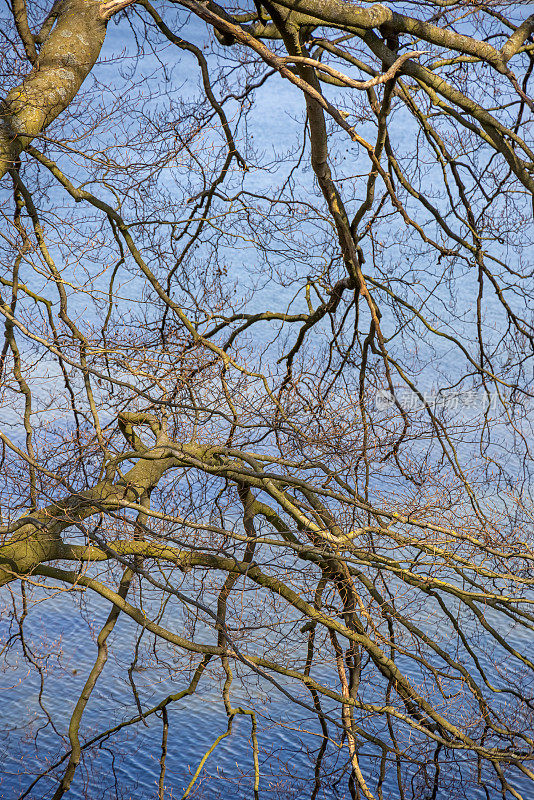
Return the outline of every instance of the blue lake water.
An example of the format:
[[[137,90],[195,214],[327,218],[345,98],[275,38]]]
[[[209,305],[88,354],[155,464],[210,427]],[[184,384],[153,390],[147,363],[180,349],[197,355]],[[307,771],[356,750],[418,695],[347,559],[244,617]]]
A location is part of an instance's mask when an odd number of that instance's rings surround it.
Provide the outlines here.
[[[109,609],[103,602],[91,602],[86,620],[72,601],[60,593],[34,606],[26,625],[26,635],[37,653],[52,642],[42,700],[65,743],[67,721],[95,657],[96,647],[88,634],[98,629]],[[0,799],[14,800],[27,790],[33,776],[64,753],[57,736],[39,709],[39,676],[15,650],[0,683],[1,728],[0,733]],[[318,724],[269,684],[249,685],[258,713],[259,740],[262,747],[260,797],[264,800],[307,800],[310,796],[311,755],[320,745]],[[91,772],[81,766],[68,796],[76,800],[150,800],[157,796],[162,721],[152,716],[146,725],[131,726],[90,754]],[[226,717],[220,697],[220,685],[206,681],[197,695],[171,706],[166,781],[168,799],[180,798],[203,754],[226,729]],[[127,618],[120,619],[110,641],[110,658],[85,713],[81,731],[84,740],[137,714],[126,672],[133,656],[137,628]],[[257,109],[249,120],[256,147],[270,155],[274,166],[249,177],[248,188],[260,191],[272,182],[277,160],[289,145],[296,126],[292,117],[303,118],[301,93],[282,80],[273,80],[270,91],[259,92]],[[192,797],[246,800],[251,797],[252,765],[249,718],[237,717],[230,737],[223,740],[207,761]],[[263,288],[249,301],[249,312],[278,306],[285,290],[290,301],[291,289],[282,290],[277,282],[243,267],[254,257],[254,249],[243,244],[240,249],[227,247],[229,277],[239,283],[241,292],[251,294],[256,281]],[[186,677],[157,669],[148,652],[141,670],[133,674],[144,710],[187,685]],[[436,374],[446,374],[452,383],[458,366],[457,356],[446,349],[437,353],[433,370],[421,380],[431,386]],[[167,51],[188,92],[197,81],[197,67],[191,56]],[[132,43],[123,39],[123,29],[111,27],[105,57]],[[120,287],[125,301],[140,300],[140,281],[134,276]],[[28,796],[35,799],[50,797],[56,783],[45,776]],[[326,781],[317,798],[349,798],[345,782],[336,789]],[[460,305],[465,309],[471,305],[476,278],[470,273],[465,279]],[[250,706],[247,692],[236,683],[232,703]],[[339,772],[342,766],[334,744],[327,751],[326,762]],[[497,317],[497,298],[492,294],[485,299],[487,318]],[[414,130],[398,124],[393,131],[399,142],[410,139]],[[462,795],[446,787],[436,795],[436,800],[451,800]],[[193,22],[187,31],[191,38],[201,41],[205,31]],[[357,149],[347,144],[355,173],[361,168]],[[304,196],[312,179],[310,173],[301,177],[300,193]],[[486,797],[482,789],[469,786],[469,800]],[[86,311],[83,297],[72,302],[82,318]],[[104,81],[115,68],[114,64],[102,67],[99,76]],[[156,65],[148,55],[142,62],[147,75]],[[393,785],[384,790],[385,798],[398,799]],[[266,327],[258,339],[267,342],[272,332]],[[10,595],[4,591],[2,595],[7,618]],[[173,648],[163,645],[168,661],[172,664]],[[15,409],[5,423],[17,422],[19,412]],[[526,781],[523,788],[525,798],[532,797]],[[50,366],[49,380],[53,382],[57,375]],[[388,256],[393,262],[396,251],[392,248]],[[301,293],[293,308],[304,302]],[[181,632],[178,619],[172,629]],[[297,269],[305,269],[305,256]],[[274,727],[272,720],[284,722]],[[47,365],[39,367],[45,375]]]
[[[14,800],[28,790],[33,778],[65,753],[57,733],[67,742],[67,725],[73,708],[96,655],[96,647],[89,637],[89,628],[97,632],[110,609],[102,602],[92,600],[86,611],[80,611],[78,600],[61,593],[46,598],[39,591],[34,598],[43,600],[33,608],[25,624],[27,642],[37,654],[46,648],[50,652],[42,701],[52,720],[47,724],[39,705],[40,678],[15,649],[9,660],[10,668],[1,675],[0,689],[3,728],[0,732],[0,798]],[[313,784],[313,757],[320,745],[320,728],[309,712],[291,702],[268,683],[249,679],[244,686],[235,680],[231,695],[233,707],[256,708],[260,749],[260,797],[267,800],[285,797],[295,800],[309,800]],[[78,772],[68,796],[74,799],[149,800],[157,796],[162,724],[153,714],[146,727],[140,724],[126,728],[91,750]],[[221,683],[210,678],[200,684],[198,694],[169,705],[169,727],[166,782],[166,798],[180,798],[205,752],[226,729],[226,718],[221,698]],[[110,657],[84,715],[80,735],[83,742],[119,723],[138,714],[127,675],[139,630],[127,617],[121,616],[110,639]],[[252,797],[252,756],[249,718],[237,716],[230,736],[221,741],[206,763],[191,797],[245,800]],[[187,686],[186,676],[173,671],[174,648],[166,643],[158,645],[158,655],[171,669],[156,668],[151,648],[140,647],[139,667],[133,674],[143,711]],[[325,779],[317,798],[350,798],[345,781],[334,787],[335,779]],[[327,749],[323,766],[330,768],[338,779],[345,763],[333,742]],[[44,776],[27,797],[49,799],[56,784],[54,779]],[[513,645],[528,653],[528,636],[501,625],[500,632]],[[462,790],[447,784],[435,797],[444,800],[463,797]],[[417,685],[419,677],[413,663],[401,656],[397,663]],[[311,674],[333,686],[337,684],[331,672],[318,670]],[[283,679],[281,684],[309,704],[309,696]],[[469,784],[468,798],[487,798],[482,788]],[[527,779],[513,782],[526,799],[531,797]],[[385,782],[384,797],[398,798],[398,791],[393,783]],[[480,663],[495,678],[495,663],[490,658]],[[180,620],[172,613],[173,624],[167,622],[168,628],[180,633]],[[325,702],[323,708],[337,718],[339,710]],[[364,747],[361,759],[364,775],[367,767]],[[213,641],[213,635],[207,634],[196,641]],[[459,782],[458,765],[450,772]]]

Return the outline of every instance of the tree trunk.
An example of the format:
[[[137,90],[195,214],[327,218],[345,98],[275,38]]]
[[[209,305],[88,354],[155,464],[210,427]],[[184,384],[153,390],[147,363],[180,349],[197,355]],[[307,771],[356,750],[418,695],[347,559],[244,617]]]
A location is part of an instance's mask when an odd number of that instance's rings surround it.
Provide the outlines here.
[[[99,56],[105,37],[107,20],[102,12],[102,4],[94,0],[66,0],[61,5],[55,26],[43,45],[35,66],[21,84],[10,91],[2,104],[2,115],[0,123],[0,179],[15,164],[20,154],[33,138],[40,135],[68,106],[77,93]]]

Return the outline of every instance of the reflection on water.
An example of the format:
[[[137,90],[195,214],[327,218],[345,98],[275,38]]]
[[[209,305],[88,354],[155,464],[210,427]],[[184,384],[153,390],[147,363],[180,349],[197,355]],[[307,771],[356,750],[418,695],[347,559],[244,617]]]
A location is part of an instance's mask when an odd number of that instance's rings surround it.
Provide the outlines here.
[[[88,623],[73,600],[61,593],[33,607],[26,624],[26,637],[36,654],[53,638],[55,655],[46,663],[46,679],[41,701],[51,717],[48,722],[39,705],[40,677],[21,657],[11,657],[1,682],[2,728],[0,735],[1,780],[0,797],[9,800],[22,796],[38,773],[64,755],[69,717],[95,658],[96,645],[89,646]],[[282,797],[297,800],[310,799],[313,789],[313,760],[321,744],[319,725],[300,707],[291,703],[271,686],[249,685],[258,717],[261,774],[260,797],[269,800]],[[144,724],[128,727],[88,751],[68,795],[73,800],[105,798],[148,800],[157,797],[162,721],[154,715]],[[208,675],[198,694],[169,706],[169,730],[165,798],[180,798],[203,755],[227,726],[218,682]],[[137,711],[127,673],[132,660],[138,628],[125,616],[120,617],[110,644],[110,657],[83,718],[81,730],[83,742],[118,723],[135,716]],[[253,771],[249,717],[236,717],[231,735],[222,741],[207,762],[190,797],[243,799],[252,797]],[[157,667],[149,648],[141,655],[133,676],[143,710],[188,685],[187,675],[172,675]],[[345,765],[335,744],[330,742],[323,764],[332,775],[323,781],[316,798],[350,798],[345,779],[336,786]],[[57,785],[55,779],[45,775],[26,796],[33,798],[50,798]],[[91,628],[97,631],[109,610],[100,599],[91,606]],[[233,705],[249,706],[247,690],[236,682],[232,695]],[[524,634],[500,628],[513,644],[525,648]],[[173,648],[161,643],[157,656],[172,665]],[[459,796],[448,785],[435,795],[435,800],[450,800]],[[483,789],[469,785],[469,799],[487,798]],[[396,785],[384,786],[384,798],[398,798]],[[526,778],[522,788],[525,798],[531,797]],[[495,665],[485,664],[495,675]],[[365,766],[365,753],[362,749],[362,762]],[[275,725],[269,719],[284,723]]]
[[[10,669],[2,675],[1,694],[3,724],[0,739],[1,774],[0,797],[11,800],[25,791],[38,773],[64,754],[54,726],[67,745],[67,728],[70,715],[95,658],[96,645],[89,647],[88,625],[73,602],[69,603],[63,593],[34,607],[26,624],[26,638],[38,653],[40,642],[54,638],[56,656],[48,661],[42,701],[51,718],[48,724],[39,704],[40,677],[21,657],[10,659]],[[162,721],[153,715],[147,722],[126,728],[86,756],[88,765],[78,773],[69,794],[69,798],[153,798],[157,795]],[[308,762],[306,749],[318,749],[315,725],[307,736],[297,729],[302,725],[298,707],[282,699],[272,698],[258,690],[264,701],[259,707],[266,716],[257,718],[261,745],[262,797],[309,797],[309,791],[300,793],[298,776]],[[207,683],[201,685],[199,693],[170,706],[166,783],[169,798],[180,797],[204,754],[220,734],[225,732],[227,720],[218,685]],[[133,655],[138,628],[127,618],[121,616],[110,642],[110,657],[84,715],[81,730],[84,741],[114,725],[136,715],[137,711],[127,674]],[[239,798],[249,796],[252,779],[252,758],[249,718],[237,718],[234,723],[232,734],[221,742],[206,763],[192,796]],[[154,668],[153,664],[135,669],[133,675],[143,710],[149,708],[171,693],[187,687],[187,676],[173,680]],[[53,778],[43,777],[29,797],[49,797],[57,784]],[[100,611],[92,626],[97,631],[109,609],[99,600],[90,610],[94,616]],[[282,711],[286,728],[272,728],[268,715],[279,716]],[[237,689],[232,691],[232,703],[247,705],[247,696]],[[158,644],[159,656],[172,660],[172,647]],[[85,784],[92,771],[98,776],[99,786]],[[66,607],[72,611],[72,617],[65,614]]]

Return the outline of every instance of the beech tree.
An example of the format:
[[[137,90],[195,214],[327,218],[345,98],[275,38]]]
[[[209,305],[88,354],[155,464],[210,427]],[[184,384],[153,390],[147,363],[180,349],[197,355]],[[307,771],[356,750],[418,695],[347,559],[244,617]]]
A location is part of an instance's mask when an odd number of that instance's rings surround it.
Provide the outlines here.
[[[492,0],[413,0],[390,5],[333,0],[232,1],[150,0],[10,0],[3,11],[0,67],[4,84],[0,130],[2,378],[0,574],[5,687],[34,680],[19,718],[6,717],[4,786],[10,797],[216,797],[221,785],[216,776],[220,749],[244,735],[249,749],[224,790],[227,797],[531,798],[533,789],[533,561],[531,485],[532,412],[532,219],[534,179],[530,79],[534,65],[534,20],[527,3]],[[184,721],[190,714],[199,728],[217,696],[227,722],[177,770],[169,765],[184,749]],[[146,794],[115,765],[136,751],[135,733],[149,727],[156,770]],[[75,616],[86,618],[74,671],[57,640],[72,641]],[[287,730],[292,754],[271,751],[276,729]],[[111,672],[123,691],[99,699],[99,685]],[[48,636],[39,639],[31,625],[45,617]],[[150,670],[151,687],[135,679],[139,669]]]

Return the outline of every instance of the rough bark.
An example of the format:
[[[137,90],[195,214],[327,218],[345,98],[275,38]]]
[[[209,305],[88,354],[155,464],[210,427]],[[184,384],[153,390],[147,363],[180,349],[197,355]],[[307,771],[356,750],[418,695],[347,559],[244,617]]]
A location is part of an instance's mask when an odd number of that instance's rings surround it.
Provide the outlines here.
[[[119,481],[103,480],[91,489],[81,492],[31,515],[25,524],[25,518],[20,519],[20,527],[14,534],[0,549],[0,586],[13,580],[19,576],[28,574],[41,563],[59,557],[63,547],[61,533],[74,523],[82,520],[103,509],[109,510],[120,507],[123,501],[136,501],[156,485],[164,473],[174,465],[174,459],[167,457],[163,449],[157,447],[147,452]]]
[[[65,110],[76,95],[85,79],[93,67],[100,53],[105,37],[107,21],[104,17],[101,3],[94,0],[65,0],[58,13],[56,24],[43,45],[34,67],[22,83],[10,91],[1,104],[2,115],[0,119],[0,179],[13,166],[26,146],[41,133]]]

